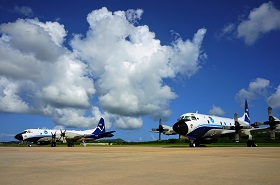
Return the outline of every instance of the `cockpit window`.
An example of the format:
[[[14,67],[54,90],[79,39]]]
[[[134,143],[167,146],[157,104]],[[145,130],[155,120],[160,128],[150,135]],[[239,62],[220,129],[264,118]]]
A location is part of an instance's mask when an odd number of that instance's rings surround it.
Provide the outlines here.
[[[180,120],[189,121],[196,120],[198,119],[194,116],[181,116],[178,120],[178,121]]]
[[[19,134],[25,134],[29,132],[26,130],[21,133]]]
[[[192,120],[196,120],[196,117],[194,116],[191,117]]]

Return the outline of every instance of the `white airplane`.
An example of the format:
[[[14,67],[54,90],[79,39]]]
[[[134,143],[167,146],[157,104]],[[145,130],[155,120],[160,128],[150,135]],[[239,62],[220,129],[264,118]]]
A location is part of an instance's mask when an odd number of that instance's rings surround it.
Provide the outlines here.
[[[234,119],[227,118],[209,115],[194,113],[186,113],[181,116],[173,126],[173,130],[180,135],[180,138],[185,139],[190,141],[190,147],[198,146],[201,144],[208,144],[217,142],[218,137],[227,136],[235,136],[235,141],[239,142],[240,137],[244,137],[247,138],[247,147],[253,147],[257,146],[253,138],[254,133],[258,132],[269,131],[271,132],[271,139],[275,139],[275,130],[280,130],[280,120],[272,115],[272,108],[268,108],[269,121],[263,122],[256,122],[253,124],[250,123],[249,109],[248,108],[247,100],[245,100],[245,110],[244,114],[241,118],[237,118],[237,114],[234,115]]]
[[[165,134],[166,135],[175,135],[177,134],[173,129],[171,126],[166,125],[162,125],[162,122],[160,118],[159,123],[159,127],[157,128],[153,128],[149,131],[152,132],[160,133],[159,134],[159,142],[161,139],[161,133]]]
[[[116,131],[112,131],[106,132],[105,129],[105,125],[104,120],[105,119],[101,118],[96,128],[89,130],[80,131],[74,130],[67,130],[61,131],[63,130],[45,129],[29,129],[25,130],[21,133],[15,135],[15,139],[19,140],[20,141],[32,143],[39,145],[46,145],[51,144],[52,148],[56,146],[56,142],[60,142],[67,143],[69,148],[74,146],[74,142],[81,142],[85,143],[87,141],[94,140],[106,137],[111,137],[115,136],[112,133]],[[27,145],[31,147],[31,144]]]

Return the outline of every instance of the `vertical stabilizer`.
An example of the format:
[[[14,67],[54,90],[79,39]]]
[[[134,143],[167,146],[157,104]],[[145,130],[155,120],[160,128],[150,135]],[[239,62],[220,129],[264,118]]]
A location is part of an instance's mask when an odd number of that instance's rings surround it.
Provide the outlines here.
[[[96,128],[92,134],[97,135],[101,134],[105,132],[105,123],[103,118],[100,118],[100,120]]]
[[[245,106],[244,113],[242,117],[238,118],[238,120],[246,122],[250,124],[250,118],[248,104],[246,98],[245,101]]]
[[[248,104],[246,98],[245,101],[245,105],[244,116],[243,114],[244,121],[248,122],[249,124],[250,122],[250,118]]]

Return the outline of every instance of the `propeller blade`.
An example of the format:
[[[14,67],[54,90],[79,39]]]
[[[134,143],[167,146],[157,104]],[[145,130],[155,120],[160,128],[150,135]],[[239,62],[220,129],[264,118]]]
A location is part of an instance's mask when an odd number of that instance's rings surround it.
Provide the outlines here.
[[[53,134],[51,131],[52,139],[54,139],[56,138],[56,130]]]
[[[159,129],[158,127],[159,133],[159,141],[161,141],[161,134],[163,131],[162,121],[160,117],[159,122]]]
[[[236,112],[234,115],[234,121],[237,122],[238,122],[238,116]]]
[[[59,140],[63,139],[62,140],[62,142],[65,143],[67,142],[65,138],[66,134],[66,130],[64,130],[64,132],[60,129],[61,134],[60,135],[60,139]]]
[[[268,107],[268,115],[270,120],[270,117],[272,117],[272,108],[270,107]]]
[[[238,132],[240,129],[240,123],[238,121],[238,117],[237,113],[234,114],[234,118],[235,124],[234,122],[236,132]]]
[[[239,134],[237,132],[235,135],[235,142],[239,142],[240,138]]]
[[[275,130],[271,130],[270,132],[270,136],[272,140],[275,140]]]
[[[238,117],[237,113],[234,114],[234,118],[235,124],[234,122],[235,126],[235,141],[238,142],[239,142],[240,138],[239,132],[240,128],[240,125],[238,121]]]

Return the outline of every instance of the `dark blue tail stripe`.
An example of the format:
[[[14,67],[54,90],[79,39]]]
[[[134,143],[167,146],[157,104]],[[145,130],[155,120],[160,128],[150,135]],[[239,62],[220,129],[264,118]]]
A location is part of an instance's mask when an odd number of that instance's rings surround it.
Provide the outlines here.
[[[105,132],[105,125],[104,120],[105,119],[101,118],[95,130],[92,134],[97,135],[101,134]]]

